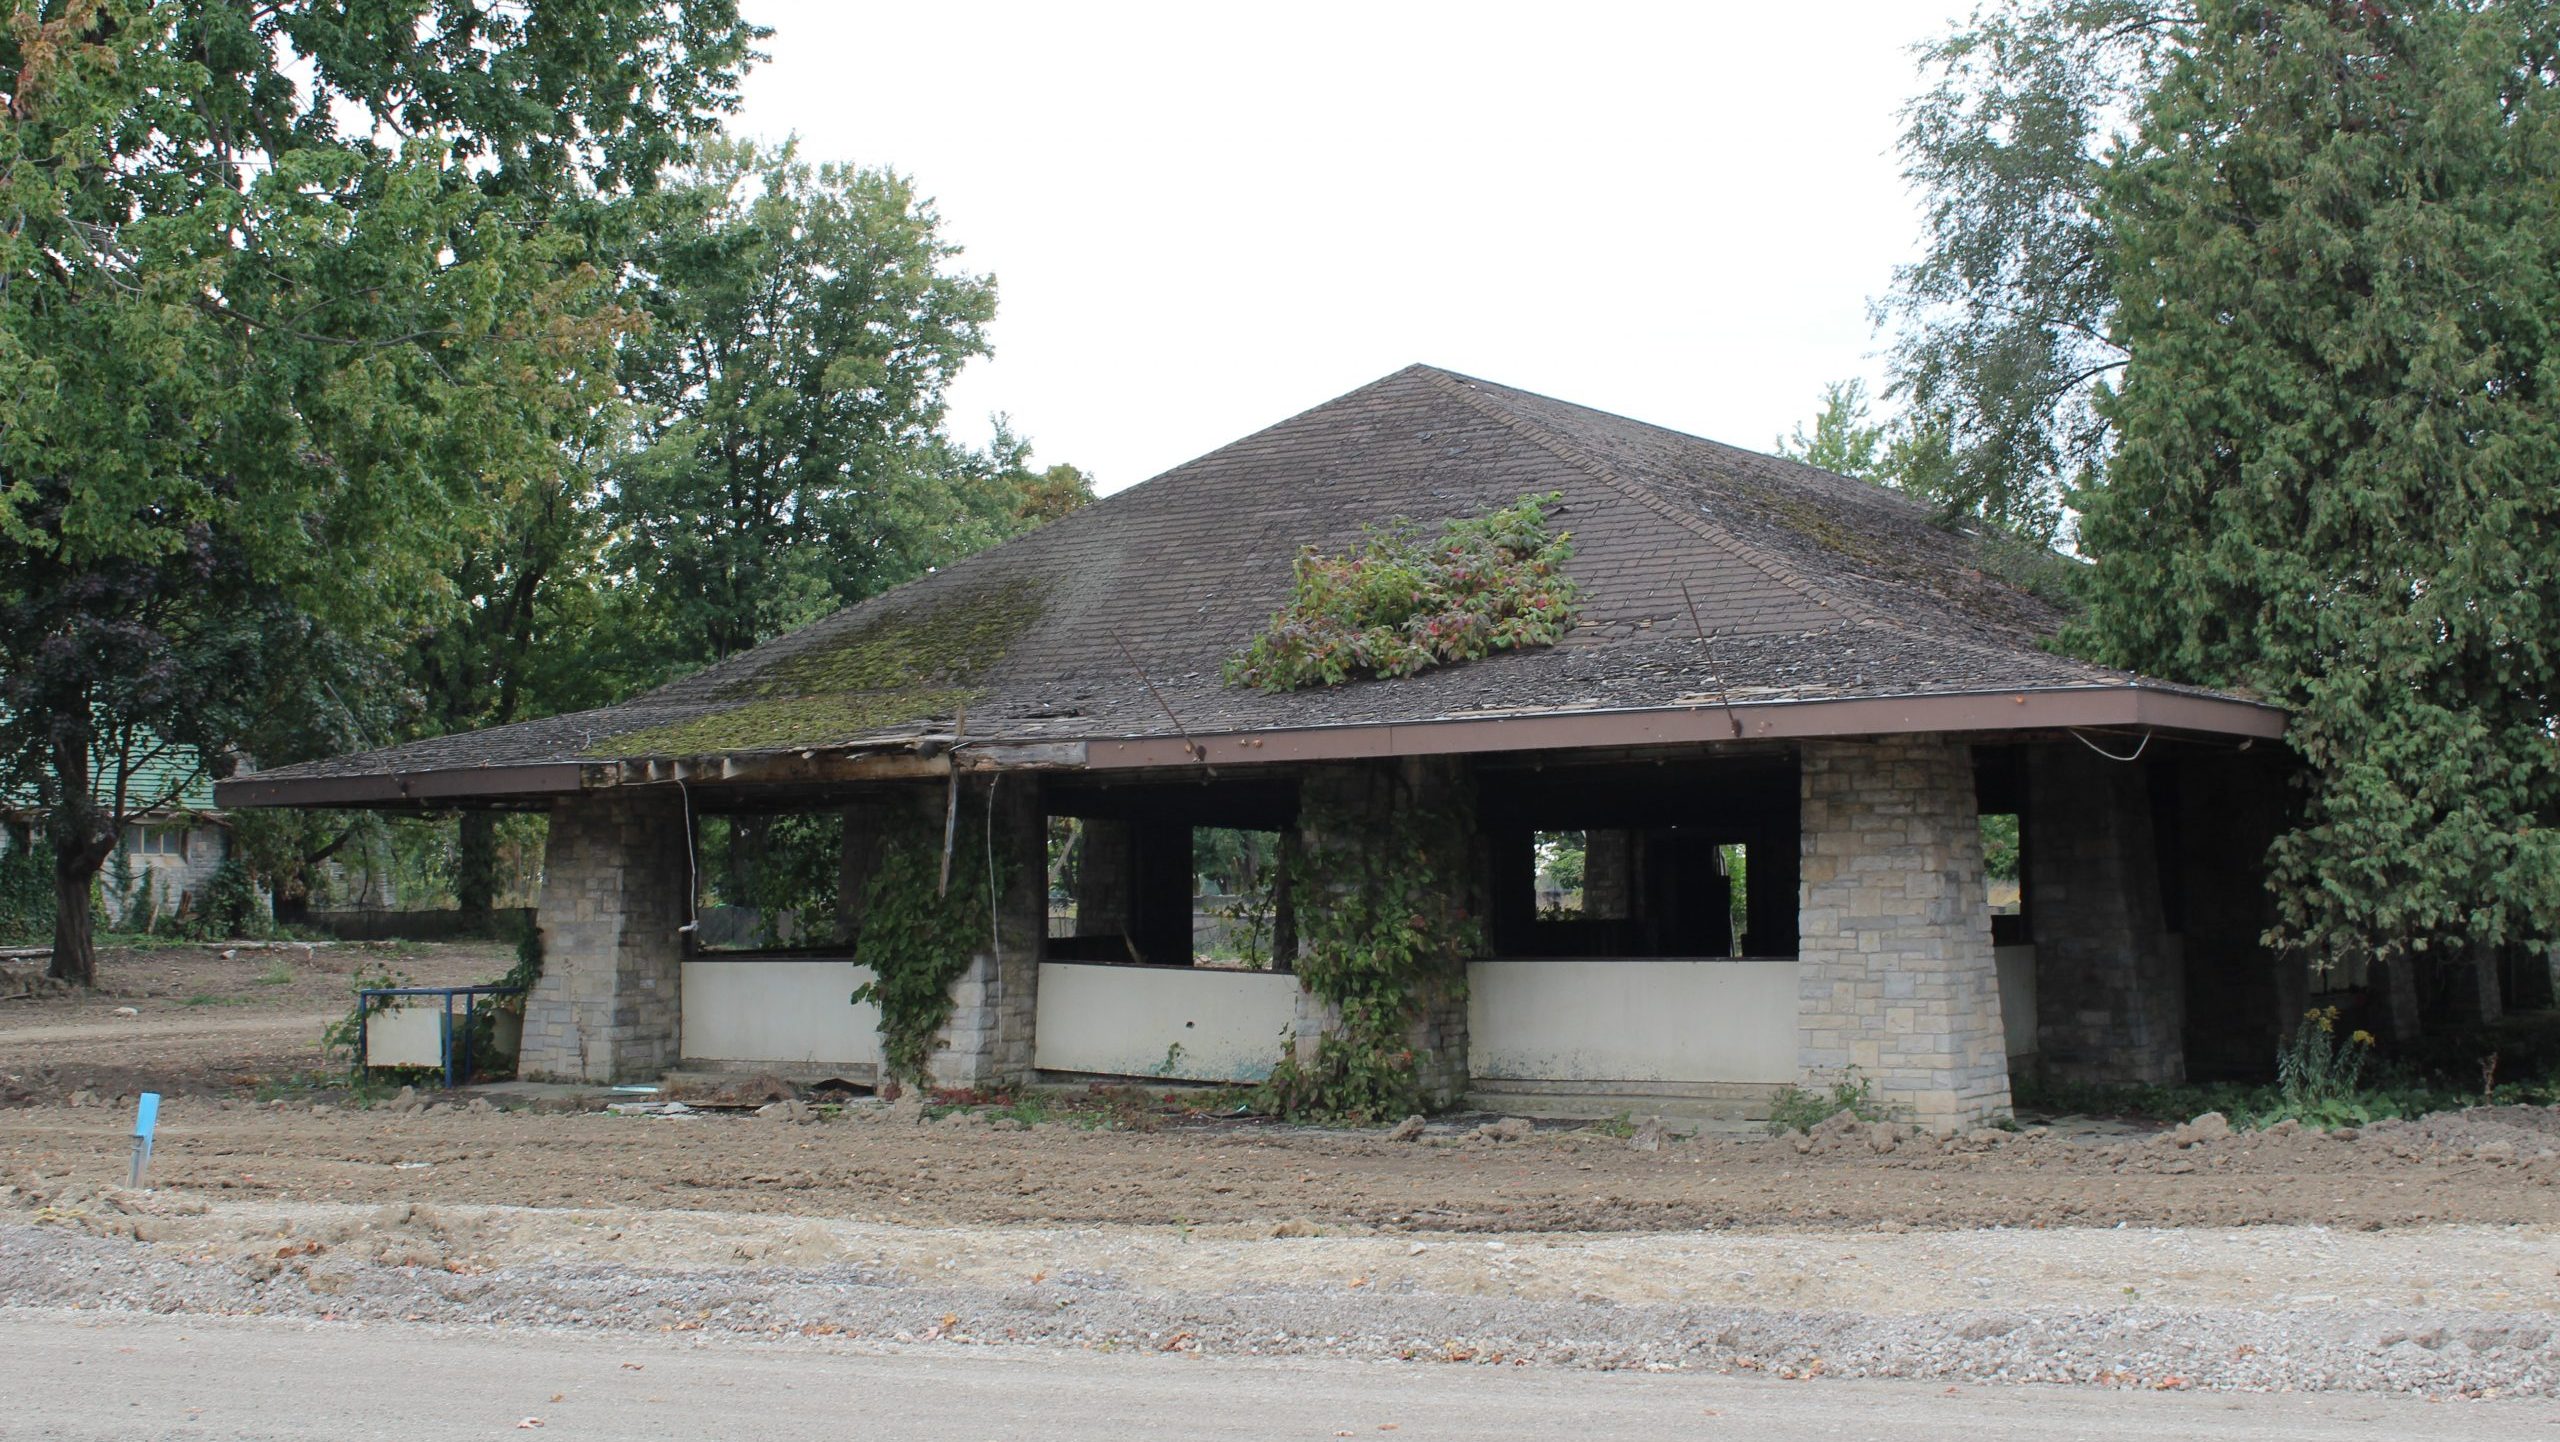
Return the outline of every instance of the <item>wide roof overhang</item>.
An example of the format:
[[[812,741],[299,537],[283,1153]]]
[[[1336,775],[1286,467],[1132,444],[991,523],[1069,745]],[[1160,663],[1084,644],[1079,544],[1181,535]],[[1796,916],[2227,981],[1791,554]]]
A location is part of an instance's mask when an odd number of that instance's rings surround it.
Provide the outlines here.
[[[1989,741],[2010,733],[2094,732],[2251,743],[2282,738],[2289,718],[2281,708],[2243,698],[2138,682],[2118,684],[1824,699],[1717,700],[1625,709],[1539,710],[1413,720],[1174,734],[1018,741],[925,735],[851,746],[324,776],[238,777],[218,784],[215,799],[224,807],[439,809],[535,805],[578,793],[679,781],[708,787],[811,789],[935,778],[960,770],[1119,772],[1331,762],[1404,756],[1726,746],[1906,734],[1943,734]]]

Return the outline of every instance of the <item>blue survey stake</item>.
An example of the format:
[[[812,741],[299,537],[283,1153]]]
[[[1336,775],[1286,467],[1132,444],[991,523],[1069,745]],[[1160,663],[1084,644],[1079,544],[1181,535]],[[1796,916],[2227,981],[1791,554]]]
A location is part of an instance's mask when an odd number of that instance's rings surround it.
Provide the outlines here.
[[[137,1114],[133,1135],[138,1139],[149,1141],[154,1134],[161,1097],[157,1092],[142,1092],[139,1097]]]

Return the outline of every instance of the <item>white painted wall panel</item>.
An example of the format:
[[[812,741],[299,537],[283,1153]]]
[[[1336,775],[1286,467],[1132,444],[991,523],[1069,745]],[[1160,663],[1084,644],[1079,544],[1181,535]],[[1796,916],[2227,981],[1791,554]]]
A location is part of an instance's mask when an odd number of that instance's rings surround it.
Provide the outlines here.
[[[1042,1070],[1204,1081],[1259,1081],[1270,1074],[1294,1025],[1298,981],[1292,974],[1044,961],[1040,968],[1035,1063]]]
[[[1470,1070],[1476,1077],[1501,1080],[1595,1082],[1784,1083],[1797,1076],[1797,964],[1791,960],[1610,959],[1481,961],[1470,965]]]
[[[442,1048],[444,1001],[440,997],[397,1001],[367,1017],[365,1025],[365,1064],[370,1067],[418,1067],[441,1068],[444,1063]]]
[[[880,1057],[877,1005],[851,1002],[852,992],[872,979],[871,970],[844,958],[687,960],[681,964],[681,1056],[685,1061],[770,1062],[800,1065],[876,1065]]]

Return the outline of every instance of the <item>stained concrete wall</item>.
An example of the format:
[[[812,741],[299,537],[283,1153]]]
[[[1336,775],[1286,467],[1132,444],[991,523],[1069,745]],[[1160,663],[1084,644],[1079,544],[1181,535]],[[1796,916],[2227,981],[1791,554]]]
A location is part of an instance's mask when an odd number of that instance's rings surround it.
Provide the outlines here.
[[[1873,740],[1807,743],[1801,752],[1802,836],[1799,920],[1798,1067],[1810,1083],[1855,1069],[1872,1083],[1880,1098],[1923,1126],[1966,1126],[2008,1115],[2010,1107],[2006,1038],[1992,940],[1971,754],[1965,746],[1926,737],[1886,737]]]
[[[1609,960],[1488,960],[1469,966],[1469,1071],[1475,1078],[1510,1081],[1781,1084],[1797,1076],[1797,963],[1793,961],[1613,959]]]
[[[876,1067],[880,1057],[879,1011],[875,1003],[853,1001],[855,990],[871,981],[874,973],[849,958],[689,959],[681,965],[681,1058],[688,1062],[763,1062],[786,1068]]]
[[[1049,961],[1040,967],[1036,1064],[1041,1071],[1208,1081],[1258,1081],[1268,1076],[1293,1036],[1299,982],[1286,973]]]

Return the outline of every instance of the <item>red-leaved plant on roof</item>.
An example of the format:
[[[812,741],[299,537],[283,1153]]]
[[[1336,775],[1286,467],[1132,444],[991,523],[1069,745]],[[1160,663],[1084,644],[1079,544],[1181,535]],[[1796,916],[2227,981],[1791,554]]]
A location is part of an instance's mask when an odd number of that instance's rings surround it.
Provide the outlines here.
[[[1260,636],[1224,665],[1225,682],[1276,693],[1363,678],[1408,677],[1432,666],[1478,659],[1499,651],[1555,644],[1577,612],[1578,588],[1562,567],[1572,554],[1571,533],[1551,531],[1545,512],[1559,494],[1530,495],[1479,517],[1447,520],[1435,537],[1405,518],[1366,529],[1360,546],[1343,555],[1325,555],[1310,547],[1295,560],[1293,596]]]

